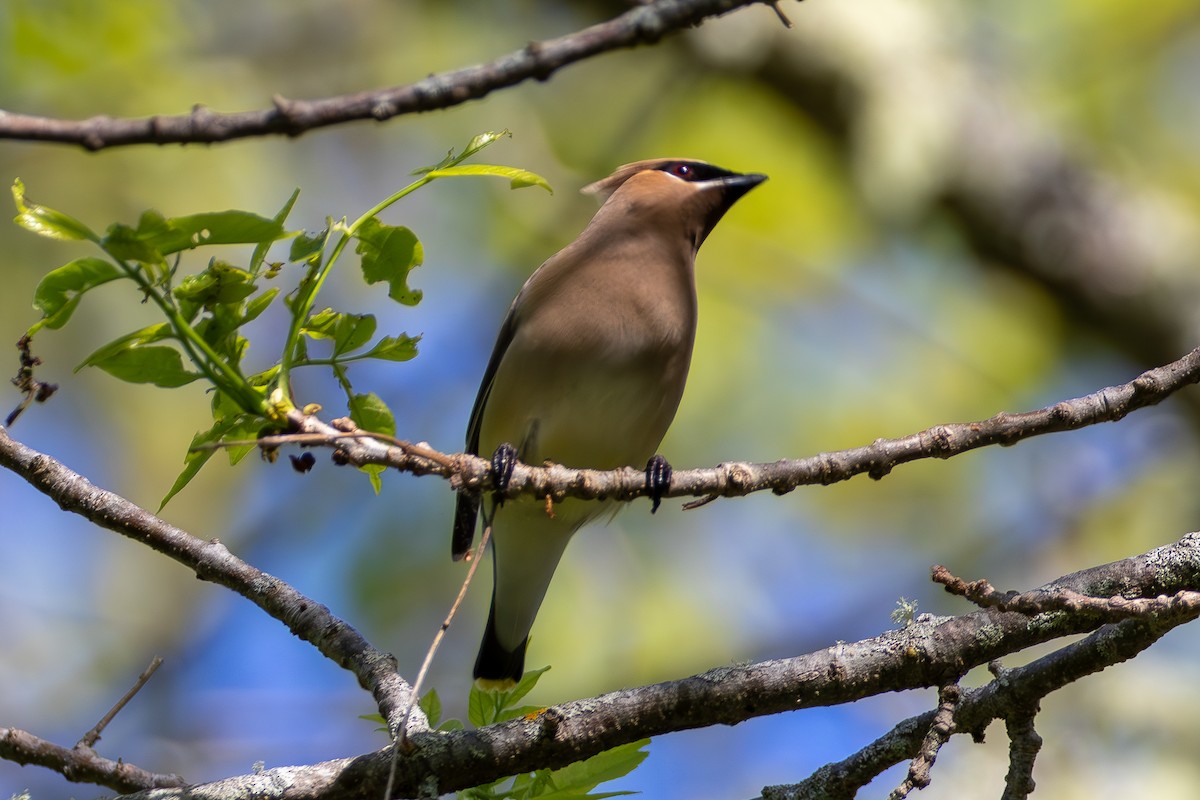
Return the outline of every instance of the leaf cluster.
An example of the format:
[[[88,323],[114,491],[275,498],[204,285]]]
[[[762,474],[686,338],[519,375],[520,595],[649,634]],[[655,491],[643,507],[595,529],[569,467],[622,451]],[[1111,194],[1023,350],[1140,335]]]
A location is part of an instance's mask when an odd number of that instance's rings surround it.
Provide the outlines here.
[[[318,306],[319,292],[351,242],[365,284],[386,286],[389,298],[408,307],[420,302],[422,294],[408,284],[410,272],[424,262],[423,244],[408,227],[383,223],[377,215],[394,203],[438,178],[462,176],[500,176],[514,188],[536,185],[551,190],[544,179],[519,167],[461,163],[507,134],[507,130],[477,135],[458,155],[452,149],[438,163],[415,171],[416,179],[354,220],[328,218],[320,231],[287,230],[287,219],[300,193],[297,189],[271,218],[237,209],[169,218],[154,210],[144,211],[135,224],[111,223],[102,234],[70,215],[29,200],[19,178],[12,187],[18,225],[36,234],[58,240],[91,242],[101,253],[78,258],[48,272],[35,289],[34,306],[43,316],[26,332],[26,342],[41,330],[65,327],[86,294],[110,283],[132,284],[129,302],[150,303],[160,311],[163,321],[125,334],[97,348],[76,368],[96,367],[121,380],[172,389],[201,381],[210,392],[211,424],[193,437],[182,471],[162,501],[164,505],[192,479],[220,445],[242,442],[226,448],[232,464],[246,456],[261,431],[282,429],[287,413],[298,406],[289,376],[300,367],[327,367],[345,392],[350,416],[361,429],[393,436],[396,424],[385,403],[374,393],[356,391],[349,378],[348,365],[367,359],[398,362],[416,357],[419,337],[401,333],[379,333],[375,315]],[[288,324],[274,362],[260,369],[248,370],[243,364],[251,343],[246,328],[281,298]],[[244,261],[211,256],[201,268],[187,271],[183,255],[222,245],[253,246]],[[285,261],[268,261],[270,249],[283,239],[292,241]],[[378,492],[381,467],[367,470]],[[311,342],[322,342],[320,355],[309,351]]]

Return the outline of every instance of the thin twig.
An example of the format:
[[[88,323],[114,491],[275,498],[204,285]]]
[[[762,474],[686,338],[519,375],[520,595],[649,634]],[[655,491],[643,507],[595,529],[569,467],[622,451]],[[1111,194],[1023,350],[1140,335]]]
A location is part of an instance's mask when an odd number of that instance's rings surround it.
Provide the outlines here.
[[[922,789],[929,785],[931,768],[936,760],[940,748],[946,743],[956,730],[954,716],[962,698],[962,691],[956,682],[942,686],[939,692],[939,704],[916,756],[912,760],[906,777],[902,783],[889,794],[889,800],[904,800],[914,788]]]
[[[394,743],[391,764],[384,799],[391,798],[394,784],[400,749],[408,746],[408,720],[419,701],[419,694],[434,657],[462,603],[472,582],[492,531],[490,520],[484,527],[477,547],[459,591],[447,615],[430,644],[416,678],[413,683],[411,696],[398,730],[393,732]]]
[[[77,748],[82,747],[91,748],[100,738],[103,731],[111,721],[142,688],[162,664],[163,659],[156,655],[145,670],[141,673],[133,685],[97,723],[94,727],[85,734],[76,745]]]
[[[1051,586],[1024,593],[1013,591],[1002,592],[996,589],[986,580],[966,581],[954,575],[941,565],[935,565],[932,570],[932,580],[944,586],[949,593],[961,596],[981,607],[1032,615],[1058,611],[1075,613],[1084,612],[1096,614],[1108,621],[1117,621],[1131,617],[1180,610],[1200,610],[1200,591],[1183,589],[1171,595],[1160,595],[1153,597],[1128,597],[1117,595],[1105,598],[1086,595],[1072,589]]]

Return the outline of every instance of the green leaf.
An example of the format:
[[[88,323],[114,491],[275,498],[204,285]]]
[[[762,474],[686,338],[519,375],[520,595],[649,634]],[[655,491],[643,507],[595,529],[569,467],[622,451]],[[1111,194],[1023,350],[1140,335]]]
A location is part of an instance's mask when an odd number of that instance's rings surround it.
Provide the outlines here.
[[[492,723],[497,712],[496,696],[497,692],[490,690],[481,689],[473,684],[469,691],[467,715],[468,720],[475,728],[480,728]]]
[[[351,417],[361,430],[390,436],[394,436],[396,430],[394,417],[384,402],[375,393],[355,394],[349,401],[349,408]]]
[[[431,727],[437,728],[441,720],[442,710],[442,704],[436,689],[431,689],[425,696],[421,698],[418,704],[420,708],[426,716]]]
[[[257,276],[272,242],[264,240],[257,244],[252,255],[248,268],[253,275]],[[273,222],[277,223],[281,232],[301,190],[297,187],[282,207],[273,218]]]
[[[98,241],[98,236],[79,220],[56,210],[28,201],[25,196],[25,187],[22,181],[17,178],[12,185],[12,195],[18,212],[14,220],[20,226],[36,234],[58,240],[87,240]]]
[[[292,262],[303,262],[311,264],[319,264],[331,230],[327,225],[323,230],[313,232],[303,231],[293,240],[289,251],[288,260]]]
[[[468,144],[461,155],[455,156],[453,149],[449,150],[444,158],[434,165],[414,170],[412,174],[417,175],[425,174],[460,163],[495,142],[502,138],[513,136],[509,130],[505,129],[498,132],[487,132],[476,135]]]
[[[374,334],[377,326],[375,317],[369,314],[363,315],[335,312],[330,309],[325,309],[309,317],[300,332],[314,339],[329,339],[333,341],[334,358],[357,349],[366,344]]]
[[[515,705],[531,691],[543,675],[551,668],[548,666],[526,672],[516,686],[509,690],[482,689],[473,685],[469,693],[468,704],[468,719],[477,727],[535,713],[541,710],[540,706],[519,706]]]
[[[544,178],[530,171],[513,167],[494,165],[458,165],[431,170],[426,177],[435,178],[465,176],[496,176],[510,179],[510,188],[515,189],[538,185],[553,194],[552,188]]]
[[[234,413],[230,416],[216,419],[211,429],[195,433],[185,457],[185,467],[162,500],[159,507],[159,511],[190,482],[216,451],[210,448],[195,449],[201,445],[213,443],[226,439],[256,438],[253,427],[261,424],[261,419],[243,413]],[[240,449],[241,453],[235,460],[234,450],[229,451],[231,464],[235,463],[248,452],[253,450],[253,446],[244,446]],[[224,401],[214,397],[214,414],[218,405],[224,406]],[[236,407],[230,400],[230,407]]]
[[[248,211],[228,210],[220,212],[209,212],[173,218],[165,218],[153,211],[146,211],[139,222],[137,233],[144,242],[164,254],[168,254],[205,245],[228,244],[270,244],[283,235],[282,220],[266,218]]]
[[[273,287],[254,298],[247,303],[241,319],[242,324],[251,322],[263,313],[280,291],[278,287]]]
[[[184,368],[180,352],[172,347],[162,346],[143,346],[127,348],[114,353],[101,361],[89,356],[88,363],[105,371],[117,378],[132,383],[149,383],[165,388],[173,388],[185,385],[201,377],[199,373],[190,372]]]
[[[117,353],[135,346],[149,344],[171,338],[173,335],[169,323],[159,323],[138,330],[122,336],[97,349],[82,362],[74,368],[74,372],[78,372],[86,366],[96,366],[99,362],[109,359]]]
[[[379,359],[398,362],[410,360],[417,355],[417,345],[421,337],[411,337],[406,334],[402,334],[398,336],[386,336],[381,339],[367,352],[362,356]]]
[[[361,430],[395,436],[395,422],[392,414],[384,402],[374,393],[352,395],[349,401],[350,416]],[[385,466],[377,464],[366,464],[359,469],[367,474],[375,494],[381,493],[381,476],[387,470]]]
[[[122,277],[124,273],[112,263],[99,258],[87,257],[74,260],[50,272],[39,282],[34,295],[34,307],[42,313],[45,319],[44,326],[53,329],[59,328],[67,322],[82,295],[89,290],[112,280]]]
[[[143,239],[135,228],[119,223],[114,223],[107,228],[105,235],[100,241],[101,247],[114,258],[124,261],[135,261],[145,264],[162,265],[166,263],[163,253]]]
[[[507,692],[506,705],[513,705],[523,699],[536,685],[539,681],[542,675],[549,671],[550,666],[546,666],[538,669],[525,672],[522,678],[515,687]]]
[[[216,304],[239,303],[258,289],[253,283],[254,277],[251,273],[216,259],[212,259],[207,268],[200,272],[185,277],[174,290],[174,294],[179,300],[197,303],[206,307]]]
[[[573,800],[577,798],[603,798],[631,794],[627,791],[591,794],[592,789],[602,783],[623,777],[638,767],[649,754],[643,749],[649,745],[649,738],[613,748],[581,761],[551,772],[551,784],[554,790],[536,795],[542,800]]]
[[[407,285],[407,278],[411,270],[423,263],[423,247],[413,232],[406,227],[385,225],[376,218],[370,218],[363,223],[354,234],[358,242],[355,252],[362,256],[362,268],[364,279],[368,285],[383,281],[389,283],[389,297],[405,305],[416,305],[422,297],[421,291],[412,289]]]

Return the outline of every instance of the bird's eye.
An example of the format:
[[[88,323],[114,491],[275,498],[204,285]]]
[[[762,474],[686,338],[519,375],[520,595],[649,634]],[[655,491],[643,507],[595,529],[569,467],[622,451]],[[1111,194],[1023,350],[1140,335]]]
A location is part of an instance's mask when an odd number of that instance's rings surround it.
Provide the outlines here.
[[[683,163],[678,163],[671,166],[670,173],[685,180],[692,178],[693,169],[690,165]]]

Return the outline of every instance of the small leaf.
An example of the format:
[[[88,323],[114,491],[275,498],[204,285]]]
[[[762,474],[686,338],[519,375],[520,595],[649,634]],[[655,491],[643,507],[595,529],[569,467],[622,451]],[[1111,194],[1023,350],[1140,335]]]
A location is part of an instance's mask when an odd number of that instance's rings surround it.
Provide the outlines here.
[[[437,164],[414,170],[412,174],[417,175],[426,174],[453,165],[460,163],[503,137],[511,137],[511,133],[506,129],[498,132],[487,132],[476,135],[468,144],[461,155],[455,156],[453,149],[449,150],[446,155]]]
[[[121,380],[133,383],[149,383],[165,388],[174,388],[185,385],[201,377],[199,373],[190,372],[184,369],[181,355],[177,349],[165,346],[132,347],[113,353],[103,360],[89,359],[90,365],[101,369]]]
[[[257,276],[272,242],[264,240],[257,244],[247,269],[254,275]],[[300,188],[296,188],[279,212],[273,217],[273,221],[279,226],[280,231],[284,229],[284,224],[296,201],[300,192]]]
[[[165,258],[162,252],[145,241],[133,227],[119,223],[114,223],[107,228],[105,235],[100,241],[101,247],[114,258],[124,261],[136,261],[140,263],[154,265],[165,265]]]
[[[334,359],[339,356],[358,349],[367,343],[374,334],[377,326],[375,316],[370,314],[360,315],[335,312],[330,309],[325,309],[317,314],[312,315],[301,329],[302,333],[312,338],[333,340]]]
[[[472,164],[447,167],[433,170],[427,173],[427,177],[434,178],[464,176],[496,176],[510,179],[510,188],[515,189],[537,185],[552,193],[552,188],[544,178],[530,171],[513,167],[494,165],[476,165]]]
[[[75,368],[74,372],[79,372],[84,366],[94,366],[120,352],[135,346],[153,343],[171,338],[172,333],[168,323],[159,323],[135,331],[120,337],[97,349]]]
[[[196,433],[193,438],[184,459],[185,467],[162,500],[159,507],[159,511],[190,482],[216,451],[210,448],[196,449],[202,445],[217,442],[225,438],[238,439],[243,438],[240,432],[256,421],[248,414],[235,414],[229,417],[217,419],[210,429]],[[231,463],[235,463],[231,451]],[[253,450],[249,446],[246,451]],[[214,399],[214,404],[220,402]]]
[[[370,218],[360,225],[354,236],[360,241],[356,247],[356,253],[362,256],[362,268],[364,279],[368,285],[383,281],[389,283],[389,297],[405,305],[416,305],[422,297],[421,291],[412,289],[407,285],[407,278],[411,270],[423,263],[423,247],[413,232],[406,227],[385,225],[376,218]]]
[[[262,314],[274,299],[278,295],[280,291],[278,287],[273,287],[248,302],[245,306],[241,321],[244,324],[252,321]]]
[[[442,710],[442,704],[436,689],[431,689],[419,702],[419,706],[426,716],[431,727],[437,728],[441,720]]]
[[[383,360],[399,362],[410,360],[417,355],[417,345],[421,337],[411,337],[406,334],[402,334],[398,336],[386,336],[381,339],[367,352],[362,356]]]
[[[508,691],[505,701],[505,705],[514,705],[525,697],[536,685],[539,681],[542,675],[549,671],[550,666],[546,666],[535,670],[530,670],[525,673],[515,687]]]
[[[34,307],[40,311],[46,319],[45,326],[56,330],[67,322],[83,293],[124,275],[113,263],[98,258],[88,257],[74,260],[50,272],[39,282],[34,295]]]
[[[477,728],[481,728],[491,723],[496,712],[495,692],[488,690],[483,690],[472,684],[469,693],[467,714],[469,723]]]
[[[28,201],[25,196],[25,187],[22,181],[18,179],[12,184],[12,194],[18,213],[14,220],[20,226],[36,234],[57,240],[80,240],[87,239],[98,242],[98,236],[79,220],[56,210]]]
[[[328,226],[322,230],[313,232],[303,231],[293,239],[289,252],[288,260],[292,262],[302,262],[313,264],[319,263],[328,239],[330,231]]]
[[[390,436],[394,436],[396,430],[394,417],[384,402],[375,393],[355,394],[349,401],[349,408],[351,417],[361,430]]]
[[[485,132],[474,136],[457,161],[461,162],[494,143],[503,138],[511,138],[512,134],[507,128],[497,132]]]
[[[334,353],[335,357],[358,349],[367,343],[375,333],[377,323],[374,315],[348,315],[343,315],[343,320],[336,331]]]
[[[581,761],[551,772],[552,791],[537,795],[542,800],[572,800],[576,798],[588,798],[595,799],[631,794],[626,791],[591,794],[592,789],[602,783],[623,777],[638,767],[649,754],[643,749],[649,745],[650,739],[644,739],[613,748]]]

